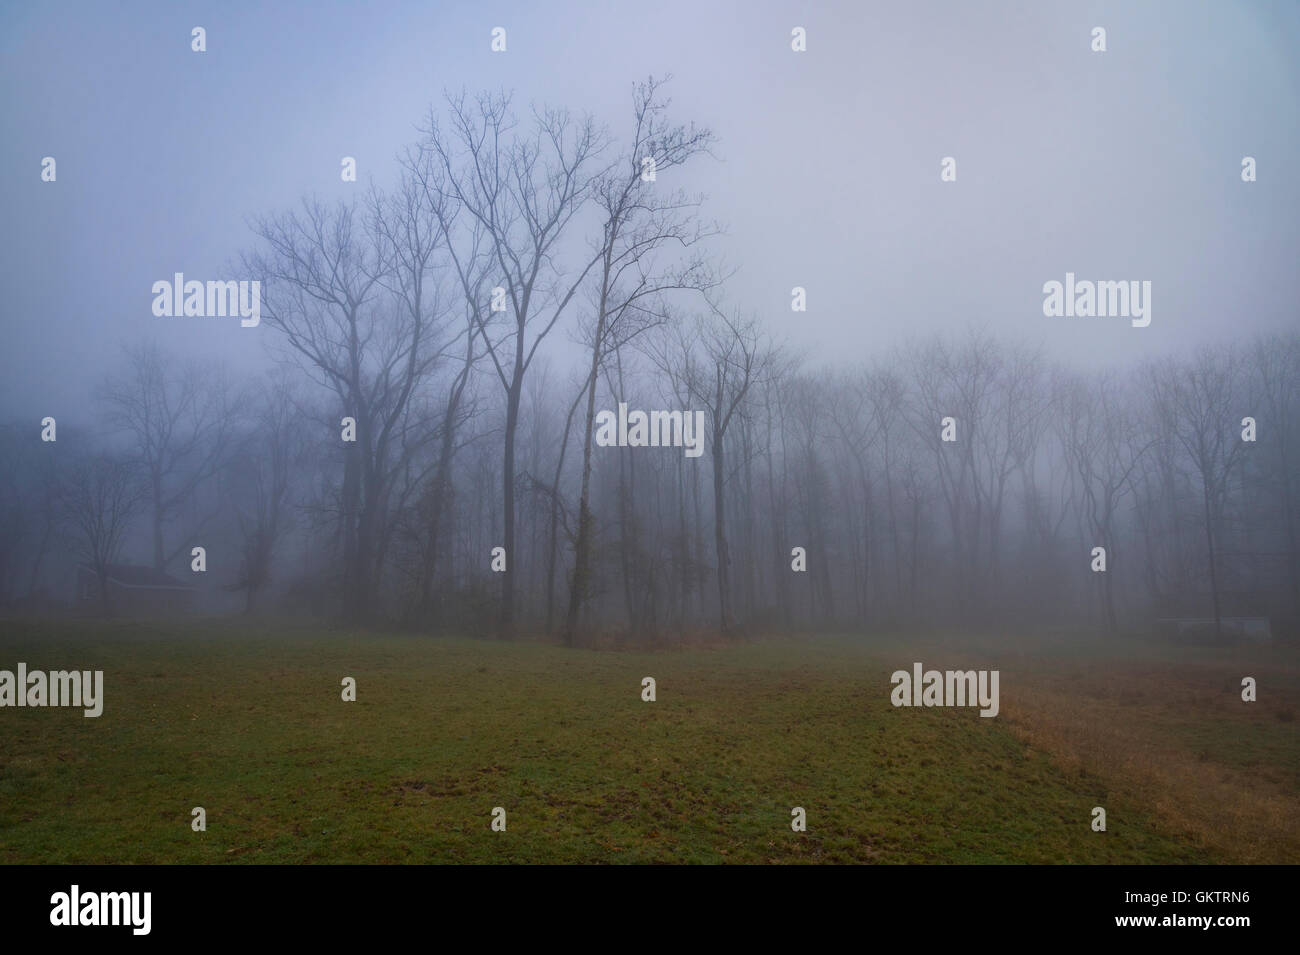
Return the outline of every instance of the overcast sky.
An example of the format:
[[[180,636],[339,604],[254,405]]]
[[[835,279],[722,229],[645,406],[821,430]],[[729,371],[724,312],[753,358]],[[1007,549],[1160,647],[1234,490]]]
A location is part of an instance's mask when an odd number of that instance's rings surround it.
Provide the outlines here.
[[[870,356],[909,334],[962,329],[972,323],[1044,345],[1050,354],[1089,364],[1297,325],[1300,260],[1300,3],[772,2],[530,3],[5,3],[0,11],[0,157],[5,228],[0,253],[4,331],[0,404],[4,418],[34,414],[82,418],[91,388],[122,344],[152,337],[174,350],[225,356],[235,366],[264,364],[270,328],[242,329],[237,320],[154,318],[151,285],[180,271],[196,279],[239,278],[227,265],[253,244],[246,218],[294,205],[306,193],[328,198],[395,177],[394,157],[445,89],[513,88],[519,98],[592,111],[618,134],[626,130],[633,81],[670,72],[674,117],[713,127],[719,138],[718,159],[696,167],[683,185],[709,194],[708,209],[729,231],[715,246],[738,271],[727,289],[727,302],[759,313],[774,331],[828,362]],[[1139,330],[1122,318],[1044,318],[1042,285],[1071,271],[1082,279],[1152,281],[1152,324]],[[362,185],[339,181],[342,156],[356,156]],[[807,288],[808,313],[790,313],[790,289]],[[1242,156],[1257,158],[1258,182],[1241,182]],[[790,30],[806,27],[808,52],[791,52]],[[508,52],[489,51],[494,26],[507,29]],[[207,53],[189,49],[193,26],[207,29]],[[957,182],[940,182],[940,159],[957,160]],[[57,183],[40,181],[44,156],[57,158]],[[1090,50],[1095,25],[1107,29],[1107,53]]]

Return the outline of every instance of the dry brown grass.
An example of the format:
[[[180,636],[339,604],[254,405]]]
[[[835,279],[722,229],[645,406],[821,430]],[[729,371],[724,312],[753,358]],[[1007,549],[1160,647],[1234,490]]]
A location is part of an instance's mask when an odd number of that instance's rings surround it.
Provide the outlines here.
[[[1171,830],[1240,863],[1293,864],[1300,862],[1300,730],[1294,709],[1300,697],[1300,671],[1295,650],[1281,647],[1185,648],[1139,643],[1107,643],[1083,650],[992,647],[969,655],[1001,670],[1001,714],[1015,734],[1031,746],[1046,752],[1064,769],[1151,809]],[[1249,704],[1241,700],[1241,678],[1252,675],[1258,682],[1259,701]]]

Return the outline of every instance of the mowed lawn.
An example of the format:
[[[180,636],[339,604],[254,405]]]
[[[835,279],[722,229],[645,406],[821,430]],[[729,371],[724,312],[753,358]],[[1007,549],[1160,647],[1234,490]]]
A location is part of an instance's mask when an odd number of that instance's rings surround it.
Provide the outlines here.
[[[543,644],[339,632],[298,626],[36,623],[0,622],[0,668],[104,670],[104,715],[90,720],[74,709],[0,709],[0,863],[857,862],[886,863],[1143,863],[1240,861],[1164,818],[1143,790],[1037,747],[1006,718],[981,719],[975,709],[893,708],[888,674],[916,659],[942,669],[948,661],[906,646],[846,638],[756,642],[721,648],[633,652],[565,649]],[[1251,753],[1279,746],[1296,758],[1295,723],[1262,720]],[[1000,668],[1003,713],[1016,692],[1015,674]],[[498,805],[507,811],[507,832],[491,831],[491,812]],[[191,808],[206,808],[207,832],[191,831]],[[358,701],[340,700],[342,678],[357,680]],[[1107,810],[1107,832],[1091,831],[1091,809]],[[640,699],[644,676],[657,679],[657,702]],[[795,805],[807,810],[807,832],[790,830]]]

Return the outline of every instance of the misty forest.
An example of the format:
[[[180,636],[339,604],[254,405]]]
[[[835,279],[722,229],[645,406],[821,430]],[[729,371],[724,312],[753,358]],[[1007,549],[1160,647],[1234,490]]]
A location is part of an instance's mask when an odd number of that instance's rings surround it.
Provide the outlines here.
[[[728,232],[691,184],[694,170],[714,161],[711,129],[674,114],[662,80],[636,84],[626,116],[594,117],[493,92],[445,94],[383,176],[392,186],[358,183],[349,202],[300,195],[251,219],[246,248],[231,249],[230,277],[261,282],[261,326],[268,369],[235,373],[222,362],[174,353],[153,339],[127,342],[98,376],[95,407],[81,417],[7,422],[0,454],[0,600],[11,609],[105,615],[129,613],[110,577],[176,586],[190,612],[212,615],[308,613],[356,624],[588,644],[596,639],[652,644],[701,634],[999,626],[1147,632],[1167,618],[1200,618],[1221,638],[1236,618],[1271,617],[1275,632],[1294,632],[1300,605],[1300,334],[1237,336],[1172,355],[1079,369],[981,325],[812,361],[798,346],[801,288],[759,315],[729,305]],[[862,322],[908,322],[863,308]]]
[[[130,872],[159,923],[309,926],[321,900],[341,891],[370,934],[414,911],[381,873],[357,891],[260,867],[350,864],[836,864],[961,866],[940,891],[885,896],[894,921],[963,899],[1011,938],[1044,913],[1076,930],[1130,916],[1265,920],[1256,870],[1300,861],[1300,273],[1299,8],[1258,0],[1142,4],[669,2],[664,4],[273,3],[204,8],[143,1],[14,6],[0,13],[8,272],[0,422],[0,865],[27,865],[7,903],[44,932],[121,893],[121,866],[186,865],[186,873]],[[1210,901],[1154,903],[1155,893],[1203,889]],[[1077,867],[1074,889],[1039,866]]]

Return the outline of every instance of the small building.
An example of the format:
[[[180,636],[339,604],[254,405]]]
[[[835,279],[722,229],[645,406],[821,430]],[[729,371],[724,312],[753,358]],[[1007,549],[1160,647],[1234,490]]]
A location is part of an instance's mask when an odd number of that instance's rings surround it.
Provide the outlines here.
[[[195,602],[196,588],[184,584],[165,573],[146,566],[119,564],[112,564],[107,567],[106,585],[112,612],[128,615],[144,615],[182,613],[192,610]],[[82,563],[77,565],[76,596],[78,605],[90,609],[98,609],[102,604],[99,579],[92,564]]]
[[[1215,622],[1213,617],[1161,618],[1156,621],[1157,632],[1164,638],[1181,643],[1211,643],[1216,639]],[[1224,640],[1261,643],[1271,640],[1273,635],[1269,617],[1221,616],[1220,627]]]

